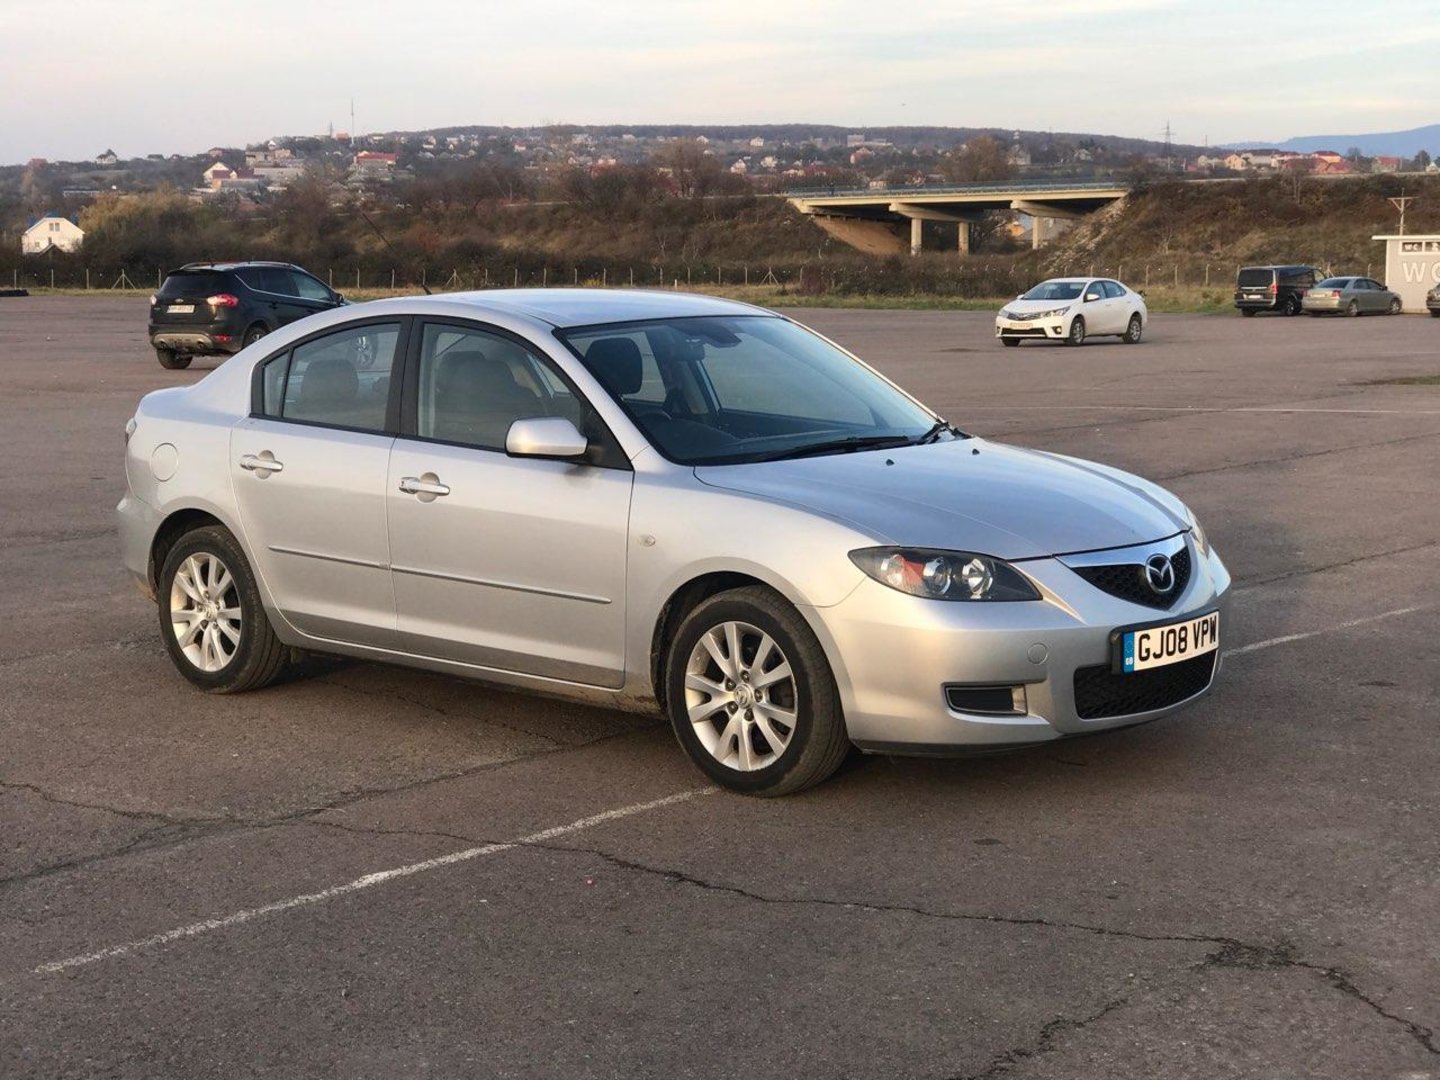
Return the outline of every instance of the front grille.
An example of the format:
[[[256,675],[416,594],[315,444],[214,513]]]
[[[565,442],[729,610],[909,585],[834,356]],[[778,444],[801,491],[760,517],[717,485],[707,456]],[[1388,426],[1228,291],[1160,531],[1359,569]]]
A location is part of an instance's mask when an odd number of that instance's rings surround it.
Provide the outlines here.
[[[1192,569],[1190,553],[1187,545],[1170,558],[1175,577],[1174,587],[1168,593],[1158,594],[1148,584],[1144,563],[1074,567],[1075,572],[1102,591],[1140,605],[1162,609],[1170,608],[1183,593],[1188,584]]]
[[[1077,668],[1074,677],[1074,691],[1076,710],[1080,718],[1090,720],[1140,714],[1174,705],[1198,694],[1208,686],[1213,676],[1217,653],[1213,651],[1207,654],[1161,667],[1130,674],[1117,674],[1107,665]]]

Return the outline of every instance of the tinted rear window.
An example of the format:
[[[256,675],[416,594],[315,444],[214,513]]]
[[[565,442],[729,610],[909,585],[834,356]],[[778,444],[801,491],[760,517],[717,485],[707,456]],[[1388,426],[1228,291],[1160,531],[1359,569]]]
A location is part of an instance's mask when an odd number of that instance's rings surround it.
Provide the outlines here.
[[[1242,287],[1267,286],[1274,281],[1274,271],[1267,269],[1248,268],[1240,270],[1237,279],[1238,285]]]
[[[227,273],[212,271],[190,271],[173,273],[167,277],[158,293],[161,298],[182,297],[205,297],[233,290],[233,286]]]

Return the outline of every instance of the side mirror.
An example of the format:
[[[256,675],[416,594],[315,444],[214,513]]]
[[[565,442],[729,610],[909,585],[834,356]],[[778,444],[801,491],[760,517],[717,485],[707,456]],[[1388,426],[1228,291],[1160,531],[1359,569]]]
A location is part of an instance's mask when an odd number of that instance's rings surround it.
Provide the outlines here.
[[[581,457],[588,451],[589,443],[569,419],[562,417],[533,417],[514,421],[508,430],[505,447],[507,455],[517,457],[572,459]]]
[[[334,302],[338,305],[346,305],[348,302],[343,294],[336,291],[333,295]]]
[[[1085,302],[1090,302],[1100,300],[1100,294],[1092,292],[1085,294],[1084,299]]]

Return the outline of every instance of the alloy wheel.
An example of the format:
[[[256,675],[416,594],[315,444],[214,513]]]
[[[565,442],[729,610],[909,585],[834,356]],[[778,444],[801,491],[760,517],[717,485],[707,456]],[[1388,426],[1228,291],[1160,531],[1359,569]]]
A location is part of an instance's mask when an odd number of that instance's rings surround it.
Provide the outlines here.
[[[687,662],[684,684],[686,709],[697,740],[717,763],[744,773],[766,768],[776,762],[790,745],[796,729],[799,702],[796,677],[788,658],[773,637],[749,623],[728,620],[709,629],[699,638]]]
[[[220,672],[231,663],[241,642],[243,617],[236,580],[220,558],[211,552],[198,552],[187,557],[174,574],[169,597],[170,625],[180,651],[195,668],[208,673]]]

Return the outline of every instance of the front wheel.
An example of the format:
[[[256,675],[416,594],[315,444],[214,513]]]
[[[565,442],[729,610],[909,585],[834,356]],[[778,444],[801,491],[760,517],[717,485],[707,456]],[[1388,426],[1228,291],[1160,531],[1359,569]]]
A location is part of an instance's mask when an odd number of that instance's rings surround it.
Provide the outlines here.
[[[695,764],[715,782],[731,790],[756,796],[779,796],[809,788],[828,778],[840,765],[850,748],[837,691],[825,653],[809,626],[792,607],[772,591],[756,586],[720,593],[702,602],[685,618],[668,649],[665,676],[667,708],[677,738]]]
[[[1009,338],[1001,337],[1001,343],[1006,347],[1018,347],[1020,342],[1018,338]]]
[[[157,346],[156,351],[158,361],[162,367],[168,370],[179,370],[187,368],[191,362],[191,357],[178,354],[172,349]]]
[[[1403,306],[1401,301],[1398,297],[1391,300],[1388,310],[1388,314],[1393,315],[1400,315]]]
[[[1078,346],[1084,343],[1086,335],[1086,329],[1083,317],[1076,316],[1070,326],[1065,342],[1067,346]]]
[[[213,693],[231,693],[261,688],[280,676],[286,665],[289,650],[278,640],[265,613],[251,567],[234,537],[221,526],[209,526],[187,533],[170,549],[159,576],[157,594],[162,636],[173,663],[191,683]]]
[[[1122,336],[1122,342],[1126,344],[1136,344],[1140,342],[1143,332],[1143,322],[1139,313],[1134,313],[1130,319],[1126,331]]]

